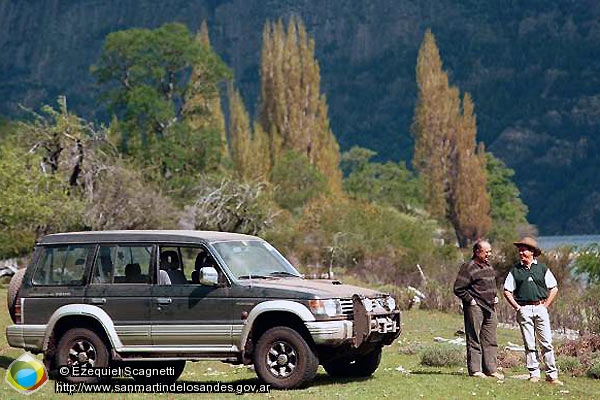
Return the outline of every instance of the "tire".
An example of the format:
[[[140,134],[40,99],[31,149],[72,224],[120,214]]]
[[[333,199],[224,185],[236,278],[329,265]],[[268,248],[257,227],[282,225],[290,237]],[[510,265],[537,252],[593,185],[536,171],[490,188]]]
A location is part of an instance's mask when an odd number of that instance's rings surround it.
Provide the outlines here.
[[[266,331],[258,340],[254,354],[254,367],[259,378],[266,383],[277,389],[293,389],[301,387],[312,381],[316,374],[318,367],[318,359],[313,350],[301,335],[296,331],[287,327],[275,327]]]
[[[179,361],[163,361],[141,362],[130,362],[125,365],[135,368],[150,368],[154,369],[173,368],[174,375],[163,375],[147,377],[148,376],[134,376],[134,380],[139,383],[145,384],[154,383],[170,384],[177,381],[185,369],[186,361],[182,360]]]
[[[109,366],[109,354],[108,349],[105,343],[94,331],[83,328],[75,328],[67,331],[63,336],[58,343],[56,355],[56,366],[71,366],[105,368]],[[86,382],[87,383],[96,383],[106,378],[95,377],[75,377],[67,376],[61,378],[70,383]]]
[[[351,358],[344,358],[329,362],[322,363],[327,374],[333,377],[369,377],[376,371],[381,361],[382,349],[381,347],[377,347],[364,355],[358,355]]]
[[[22,268],[17,271],[13,276],[10,281],[9,286],[7,293],[7,304],[10,316],[14,324],[16,322],[15,313],[15,308],[18,297],[18,295],[23,279],[26,269]]]

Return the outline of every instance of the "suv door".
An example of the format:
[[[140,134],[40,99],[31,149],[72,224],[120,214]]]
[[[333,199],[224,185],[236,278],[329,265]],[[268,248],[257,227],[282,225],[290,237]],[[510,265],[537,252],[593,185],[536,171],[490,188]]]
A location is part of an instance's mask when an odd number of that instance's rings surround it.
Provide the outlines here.
[[[160,260],[155,278],[156,283],[153,287],[152,322],[152,340],[154,345],[193,348],[199,352],[212,353],[231,353],[232,309],[229,286],[225,282],[225,277],[205,247],[177,246],[159,246],[158,260]],[[203,267],[212,272],[217,271],[220,283],[213,283],[201,279]],[[160,279],[168,271],[171,280]],[[182,280],[176,276],[185,276]]]
[[[100,244],[98,248],[86,296],[86,303],[100,307],[109,315],[112,320],[118,335],[123,344],[127,346],[142,345],[151,345],[150,324],[151,282],[151,266],[153,262],[154,246],[149,244]]]
[[[84,298],[88,266],[93,255],[94,245],[55,245],[42,247],[33,272],[30,276],[26,276],[23,285],[28,288],[27,295],[23,297],[23,305],[22,314],[23,322],[27,324],[46,324],[54,312],[63,305],[82,303]]]

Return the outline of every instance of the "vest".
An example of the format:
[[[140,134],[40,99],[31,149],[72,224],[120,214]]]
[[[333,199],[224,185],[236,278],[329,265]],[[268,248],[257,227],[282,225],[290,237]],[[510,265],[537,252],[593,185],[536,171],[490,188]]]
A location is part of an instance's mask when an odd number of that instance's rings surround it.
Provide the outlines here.
[[[528,302],[546,299],[548,295],[548,290],[545,281],[545,275],[548,268],[545,264],[540,263],[531,265],[530,269],[527,269],[519,263],[512,268],[511,272],[515,280],[515,284],[516,288],[513,294],[514,297],[517,302]]]

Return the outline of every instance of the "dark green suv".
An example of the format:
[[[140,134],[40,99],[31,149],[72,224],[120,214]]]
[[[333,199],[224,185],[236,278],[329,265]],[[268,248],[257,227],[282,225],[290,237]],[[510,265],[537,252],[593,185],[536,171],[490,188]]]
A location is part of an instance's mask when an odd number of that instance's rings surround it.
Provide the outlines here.
[[[6,333],[9,345],[44,354],[45,365],[51,372],[61,366],[104,367],[122,364],[171,368],[175,373],[160,379],[174,381],[179,377],[187,361],[215,358],[229,363],[254,365],[256,373],[262,380],[276,388],[294,388],[305,385],[314,378],[320,363],[331,376],[370,376],[380,363],[382,346],[393,342],[401,330],[400,314],[392,297],[385,294],[328,280],[307,280],[268,242],[253,236],[219,232],[185,231],[108,231],[54,234],[43,237],[36,247],[31,265],[12,280],[9,290],[9,309],[15,325],[7,326]],[[99,377],[65,377],[69,382],[94,381]]]

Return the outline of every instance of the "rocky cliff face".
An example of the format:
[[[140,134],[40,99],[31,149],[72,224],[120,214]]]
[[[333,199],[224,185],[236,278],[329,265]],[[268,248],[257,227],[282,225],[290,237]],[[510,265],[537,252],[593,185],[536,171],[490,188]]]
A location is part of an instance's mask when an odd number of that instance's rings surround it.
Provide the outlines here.
[[[516,180],[530,209],[530,222],[538,224],[542,233],[597,233],[600,229],[600,179],[597,173],[600,139],[596,138],[600,116],[600,6],[591,0],[577,2],[441,0],[319,0],[141,0],[137,1],[91,0],[79,1],[51,0],[30,1],[0,0],[0,114],[18,115],[18,103],[34,108],[53,101],[58,94],[67,94],[71,107],[85,117],[97,119],[96,90],[88,68],[98,60],[104,36],[113,31],[133,27],[154,27],[177,20],[196,30],[204,18],[208,21],[213,45],[235,72],[237,83],[251,111],[256,105],[259,88],[258,66],[264,21],[299,15],[316,41],[316,52],[321,65],[323,91],[327,94],[333,131],[344,149],[356,144],[378,151],[381,159],[410,159],[412,142],[409,131],[416,96],[415,67],[417,50],[425,29],[431,26],[452,82],[473,95],[478,118],[479,140],[517,171]]]

